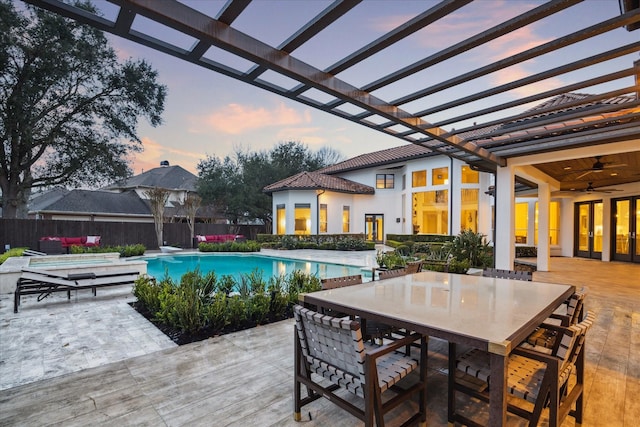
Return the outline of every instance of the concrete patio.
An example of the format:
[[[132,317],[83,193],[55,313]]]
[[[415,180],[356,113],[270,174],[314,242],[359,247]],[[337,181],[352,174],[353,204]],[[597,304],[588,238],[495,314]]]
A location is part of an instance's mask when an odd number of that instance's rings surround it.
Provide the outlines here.
[[[325,399],[321,399],[303,408],[303,422],[295,423],[292,418],[293,362],[293,321],[285,321],[178,347],[128,305],[133,298],[126,286],[99,292],[96,299],[87,291],[68,302],[64,297],[44,302],[25,299],[19,313],[14,314],[12,296],[4,295],[0,298],[0,426],[83,425],[184,425],[221,426],[232,425],[255,426],[358,426],[360,422]],[[535,272],[534,280],[567,283],[588,287],[587,308],[597,312],[597,322],[588,335],[584,426],[633,426],[640,417],[640,265],[602,262],[582,259],[551,258],[552,272]],[[434,426],[446,425],[446,343],[432,338],[429,345],[428,424]],[[323,260],[371,265],[363,253],[323,253]],[[313,256],[313,251],[288,251],[287,255],[303,258]],[[520,419],[510,418],[510,425],[525,425]],[[568,418],[564,425],[573,425],[573,418]]]

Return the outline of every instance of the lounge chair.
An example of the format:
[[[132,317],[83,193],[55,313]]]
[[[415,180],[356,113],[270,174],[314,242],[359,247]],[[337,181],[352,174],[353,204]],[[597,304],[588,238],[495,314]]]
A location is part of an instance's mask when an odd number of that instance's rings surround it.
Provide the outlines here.
[[[301,421],[301,408],[321,397],[325,397],[348,412],[362,420],[367,427],[373,426],[374,418],[376,426],[384,427],[384,414],[404,402],[411,401],[413,396],[417,396],[418,408],[403,425],[408,425],[417,421],[424,424],[426,420],[426,374],[427,346],[425,337],[415,334],[379,347],[365,343],[359,322],[344,318],[337,318],[321,314],[296,305],[294,310],[296,337],[295,341],[294,420]],[[417,340],[421,342],[420,361],[416,360],[397,352],[398,349]],[[342,388],[364,399],[364,409],[348,401],[335,390]],[[402,388],[397,384],[410,373],[419,368],[419,380]],[[391,389],[398,394],[383,403],[382,394]],[[301,392],[301,385],[306,386],[307,396],[303,398]],[[326,380],[320,382],[311,375],[315,373]]]
[[[97,287],[103,287],[125,285],[133,284],[140,274],[138,271],[126,271],[120,270],[108,271],[97,273],[90,272],[70,273],[60,273],[53,271],[28,268],[23,268],[23,271],[17,283],[14,295],[14,312],[18,312],[20,301],[22,295],[38,295],[37,301],[41,301],[50,295],[55,292],[66,292],[69,300],[71,297],[71,291],[75,291],[83,289],[91,289],[95,297]]]

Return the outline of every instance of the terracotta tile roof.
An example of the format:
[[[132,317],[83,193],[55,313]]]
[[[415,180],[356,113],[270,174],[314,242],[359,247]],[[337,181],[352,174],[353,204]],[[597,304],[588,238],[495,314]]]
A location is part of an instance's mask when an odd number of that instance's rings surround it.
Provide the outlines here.
[[[399,162],[430,156],[439,155],[439,153],[432,152],[428,148],[414,144],[409,144],[382,150],[357,156],[334,165],[329,166],[318,171],[327,174],[332,174],[371,167],[378,166],[382,166]]]
[[[328,190],[338,192],[356,194],[375,194],[375,189],[369,186],[345,179],[318,172],[303,172],[269,185],[262,190],[267,193],[290,190]]]

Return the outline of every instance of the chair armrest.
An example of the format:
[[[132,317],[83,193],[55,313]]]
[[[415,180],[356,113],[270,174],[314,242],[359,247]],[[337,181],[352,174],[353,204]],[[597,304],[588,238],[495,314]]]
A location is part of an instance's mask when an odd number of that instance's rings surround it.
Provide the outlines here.
[[[552,313],[549,317],[553,319],[557,319],[561,321],[561,325],[564,326],[569,326],[570,318],[568,315],[563,315],[555,313]]]
[[[561,359],[555,356],[530,349],[521,347],[517,347],[510,353],[516,355],[539,361],[549,364],[554,363],[558,364],[561,363]]]
[[[558,332],[558,333],[562,333],[567,330],[567,326],[548,323],[543,323],[539,326],[542,327],[542,328]]]
[[[371,357],[375,359],[381,356],[389,353],[421,339],[423,336],[417,333],[412,334],[395,341],[390,343],[365,352],[367,357]]]

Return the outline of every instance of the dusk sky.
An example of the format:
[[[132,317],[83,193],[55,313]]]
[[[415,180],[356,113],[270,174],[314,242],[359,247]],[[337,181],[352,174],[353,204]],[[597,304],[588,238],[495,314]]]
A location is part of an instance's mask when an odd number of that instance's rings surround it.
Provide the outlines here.
[[[208,155],[222,157],[232,154],[237,146],[250,151],[267,150],[279,142],[298,141],[316,150],[324,146],[332,147],[346,158],[403,144],[400,140],[173,57],[112,35],[107,35],[122,58],[145,58],[159,73],[159,81],[169,87],[163,124],[155,129],[142,120],[138,131],[145,149],[132,160],[134,174],[158,166],[162,159],[196,173],[196,165]],[[544,2],[519,0],[481,0],[472,3],[377,55],[339,74],[339,78],[357,86],[368,83],[487,29],[501,21],[518,15]],[[463,57],[449,60],[373,93],[389,102],[405,94],[509,56],[597,22],[621,14],[617,0],[588,0],[580,5],[468,52]],[[322,70],[426,9],[422,1],[369,1],[360,5],[310,42],[293,52],[294,56]],[[593,39],[509,68],[419,101],[402,106],[405,110],[414,111],[464,96],[465,88],[492,87],[566,62],[568,58],[577,60],[611,48],[637,41],[638,33],[617,29]],[[259,0],[250,4],[233,27],[276,47],[330,3],[326,1],[275,1]],[[578,71],[473,103],[474,109],[586,79],[585,71]],[[133,27],[161,35],[186,48],[194,41],[155,27],[137,18]],[[629,67],[638,57],[638,53],[588,68],[600,74]],[[214,17],[225,1],[196,0],[184,3]],[[424,118],[431,122],[466,111],[463,106]],[[114,6],[101,0],[94,3],[110,18]],[[247,69],[253,64],[237,59],[228,59],[236,68]],[[579,92],[596,93],[613,89],[605,84]],[[227,54],[212,47],[205,56],[217,59]],[[630,78],[624,85],[634,84]]]

